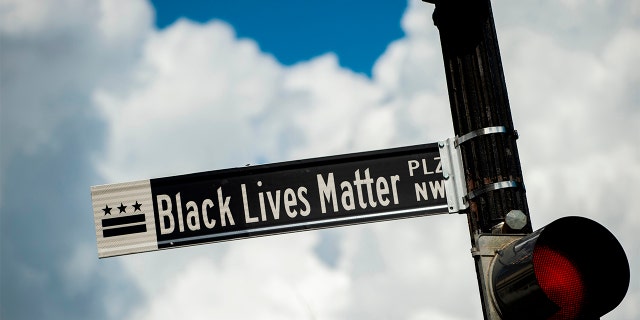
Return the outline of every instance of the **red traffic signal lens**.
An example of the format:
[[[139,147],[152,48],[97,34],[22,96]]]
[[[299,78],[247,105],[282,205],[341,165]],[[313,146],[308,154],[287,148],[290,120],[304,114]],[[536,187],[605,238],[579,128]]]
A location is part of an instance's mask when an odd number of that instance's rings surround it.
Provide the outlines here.
[[[533,255],[534,271],[540,287],[551,301],[554,302],[560,309],[548,320],[575,319],[581,312],[585,295],[585,288],[582,276],[575,264],[567,257],[561,253],[547,246],[539,246],[534,249]]]

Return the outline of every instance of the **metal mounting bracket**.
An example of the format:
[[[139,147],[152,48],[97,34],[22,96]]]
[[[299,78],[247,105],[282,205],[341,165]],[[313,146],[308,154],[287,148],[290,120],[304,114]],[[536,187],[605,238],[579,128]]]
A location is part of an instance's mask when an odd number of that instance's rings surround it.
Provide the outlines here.
[[[501,189],[510,188],[518,188],[525,189],[524,184],[516,181],[502,181],[483,186],[477,189],[473,190],[466,195],[467,200],[471,200],[485,193]]]
[[[468,141],[484,135],[500,133],[501,134],[511,134],[518,138],[518,134],[516,130],[511,131],[503,126],[496,126],[478,129],[463,135],[447,139],[438,143],[441,157],[449,213],[457,213],[461,212],[469,207],[468,201],[484,193],[505,188],[525,188],[522,183],[514,181],[505,181],[494,183],[468,193],[467,190],[466,181],[460,148],[460,145]]]
[[[466,181],[463,168],[461,152],[456,146],[456,138],[449,138],[438,143],[439,147],[448,206],[449,213],[460,213],[469,207],[467,200],[467,194]]]
[[[499,133],[503,133],[507,134],[510,133],[514,135],[517,140],[518,136],[517,130],[509,131],[503,126],[495,126],[493,127],[488,127],[475,130],[461,136],[455,138],[455,146],[457,147],[467,141],[475,138],[481,136],[491,134]]]

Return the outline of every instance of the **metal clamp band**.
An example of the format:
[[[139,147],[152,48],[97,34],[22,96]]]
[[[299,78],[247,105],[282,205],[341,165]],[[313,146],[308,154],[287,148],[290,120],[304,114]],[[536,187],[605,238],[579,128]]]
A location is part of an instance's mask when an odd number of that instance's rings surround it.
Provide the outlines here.
[[[467,141],[483,135],[498,133],[508,133],[506,127],[502,126],[495,126],[493,127],[488,127],[475,130],[456,138],[455,145],[457,148],[461,144]],[[516,137],[518,137],[517,131],[514,130],[513,132]]]
[[[519,182],[513,181],[502,181],[486,185],[478,189],[472,191],[467,194],[467,199],[471,200],[485,193],[490,192],[496,190],[508,188],[520,188],[525,189],[524,184]]]

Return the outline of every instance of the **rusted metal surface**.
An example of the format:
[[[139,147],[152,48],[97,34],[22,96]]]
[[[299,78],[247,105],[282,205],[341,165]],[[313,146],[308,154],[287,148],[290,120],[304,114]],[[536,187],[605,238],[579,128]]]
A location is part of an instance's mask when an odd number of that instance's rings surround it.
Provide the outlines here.
[[[519,209],[527,216],[528,224],[520,230],[512,230],[507,226],[503,229],[504,233],[528,233],[532,232],[521,167],[516,143],[517,137],[512,119],[490,2],[485,0],[450,0],[448,1],[435,1],[436,7],[433,17],[434,21],[440,32],[449,96],[455,134],[460,137],[476,131],[494,127],[505,127],[500,133],[475,135],[460,145],[467,182],[468,191],[476,196],[469,200],[469,221],[472,243],[474,234],[491,233],[497,225],[503,223],[508,212]],[[500,188],[491,188],[493,184],[507,182],[516,187]],[[491,192],[480,192],[483,188],[492,189]],[[485,130],[492,133],[497,130]]]
[[[487,244],[480,240],[485,236],[527,234],[532,232],[521,167],[516,143],[517,135],[513,123],[491,7],[489,0],[443,0],[439,1],[424,1],[437,4],[432,18],[439,29],[454,129],[457,137],[463,137],[459,146],[461,153],[468,194],[468,221],[473,255],[475,262],[484,318],[493,320],[501,318],[490,298],[486,276],[493,255],[476,254],[486,250]],[[516,223],[504,223],[507,213],[519,211]],[[509,225],[519,228],[514,230]]]

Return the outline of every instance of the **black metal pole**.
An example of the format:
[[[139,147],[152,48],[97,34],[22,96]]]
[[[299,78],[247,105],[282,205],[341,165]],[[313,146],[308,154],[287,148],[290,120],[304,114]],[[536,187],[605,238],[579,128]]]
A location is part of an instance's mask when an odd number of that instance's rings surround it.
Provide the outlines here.
[[[451,109],[455,134],[459,139],[468,192],[469,209],[467,213],[473,251],[479,251],[477,241],[480,234],[520,234],[532,232],[518,151],[516,143],[517,135],[513,124],[491,6],[489,0],[424,0],[436,4],[433,16],[435,24],[439,29]],[[498,317],[488,315],[489,299],[482,273],[488,269],[478,254],[475,258],[485,319],[493,319]],[[516,222],[511,222],[506,217],[515,218]]]

